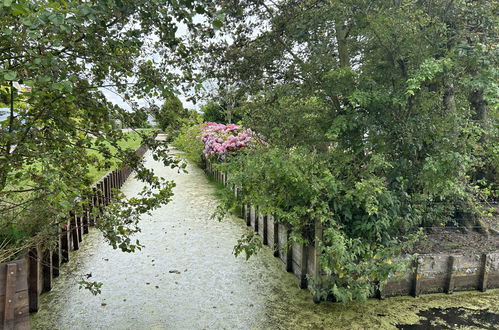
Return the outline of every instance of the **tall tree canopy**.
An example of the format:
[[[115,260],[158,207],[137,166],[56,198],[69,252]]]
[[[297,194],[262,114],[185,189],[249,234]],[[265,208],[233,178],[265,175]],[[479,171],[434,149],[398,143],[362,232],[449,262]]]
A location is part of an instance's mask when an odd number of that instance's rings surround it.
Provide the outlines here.
[[[498,2],[488,0],[440,0],[436,1],[392,0],[311,1],[307,0],[261,1],[248,0],[239,2],[221,1],[225,14],[224,26],[214,42],[200,41],[207,46],[205,71],[221,85],[236,86],[245,97],[243,123],[261,135],[269,143],[261,150],[247,153],[233,160],[233,169],[245,169],[245,173],[232,178],[236,184],[253,183],[245,188],[245,197],[269,208],[293,225],[297,235],[305,238],[316,220],[325,226],[324,250],[331,260],[323,259],[323,266],[333,275],[329,293],[343,300],[369,295],[373,283],[386,279],[387,265],[380,256],[388,257],[399,244],[398,239],[420,226],[435,226],[457,221],[459,226],[482,225],[482,203],[497,198],[499,178],[498,127],[498,23]]]

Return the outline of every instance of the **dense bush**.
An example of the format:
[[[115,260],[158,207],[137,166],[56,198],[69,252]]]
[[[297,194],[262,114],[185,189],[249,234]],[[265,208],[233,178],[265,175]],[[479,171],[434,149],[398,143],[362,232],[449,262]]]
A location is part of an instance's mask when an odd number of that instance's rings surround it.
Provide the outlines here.
[[[202,132],[200,123],[196,124],[185,124],[180,130],[177,136],[171,143],[171,144],[184,152],[187,159],[192,162],[196,164],[201,163],[202,159],[202,153],[204,146],[201,140],[201,136]]]

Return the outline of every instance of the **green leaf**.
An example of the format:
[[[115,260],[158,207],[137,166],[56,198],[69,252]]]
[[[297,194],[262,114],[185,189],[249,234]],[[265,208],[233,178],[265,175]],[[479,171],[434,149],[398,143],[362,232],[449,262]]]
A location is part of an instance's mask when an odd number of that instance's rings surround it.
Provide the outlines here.
[[[218,19],[215,19],[212,23],[213,27],[216,29],[220,29],[224,25],[222,21]]]
[[[4,79],[7,80],[11,81],[15,81],[17,77],[17,72],[11,71],[6,71],[8,72],[4,73]]]

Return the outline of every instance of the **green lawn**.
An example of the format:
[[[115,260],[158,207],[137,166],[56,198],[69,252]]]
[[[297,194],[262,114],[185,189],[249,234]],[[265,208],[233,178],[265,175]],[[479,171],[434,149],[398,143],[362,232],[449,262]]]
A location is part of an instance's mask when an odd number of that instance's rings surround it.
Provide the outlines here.
[[[136,132],[130,132],[125,134],[127,138],[122,140],[118,143],[121,148],[128,149],[135,149],[139,148],[142,142],[140,135]],[[116,162],[112,162],[112,165],[110,169],[98,169],[94,166],[90,167],[89,172],[90,177],[91,177],[93,182],[95,183],[107,173],[111,170],[117,169],[117,165]],[[152,135],[157,129],[141,129],[142,134],[144,132],[148,133],[148,135]],[[98,156],[101,160],[102,157],[97,151],[93,150],[88,150],[89,155]],[[111,152],[113,152],[117,149],[109,145]]]

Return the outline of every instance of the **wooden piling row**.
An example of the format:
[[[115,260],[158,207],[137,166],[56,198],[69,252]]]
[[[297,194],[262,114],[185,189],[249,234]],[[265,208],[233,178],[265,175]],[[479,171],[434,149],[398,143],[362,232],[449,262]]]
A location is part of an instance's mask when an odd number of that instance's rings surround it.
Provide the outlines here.
[[[455,291],[463,291],[476,290],[485,291],[492,288],[499,288],[499,251],[494,253],[453,255],[443,254],[430,254],[420,255],[405,272],[393,275],[385,286],[377,290],[375,297],[382,299],[391,296],[411,295],[415,297],[421,294],[445,292],[450,294]],[[279,258],[284,263],[286,271],[294,273],[298,279],[299,288],[306,288],[312,283],[319,286],[320,280],[324,275],[320,268],[320,243],[322,239],[322,226],[318,221],[315,225],[314,243],[310,246],[300,243],[290,241],[291,228],[280,222],[271,214],[264,214],[257,205],[241,205],[241,217],[245,220],[248,227],[250,227],[262,237],[263,243],[272,248],[275,257]],[[227,174],[215,169],[209,160],[205,160],[205,171],[220,183],[227,185]],[[409,256],[401,256],[402,260]],[[239,194],[243,190],[239,189]]]
[[[129,167],[124,169],[114,170],[107,174],[91,188],[92,192],[90,196],[82,197],[77,203],[75,207],[59,225],[59,233],[56,238],[55,247],[49,250],[38,245],[29,249],[26,258],[0,264],[0,329],[13,330],[18,330],[30,329],[29,320],[29,312],[35,312],[39,310],[40,294],[51,290],[53,285],[53,278],[59,276],[61,264],[68,262],[70,258],[70,251],[78,250],[85,235],[89,232],[89,228],[98,224],[100,214],[105,213],[105,207],[111,203],[117,189],[121,188],[133,171]],[[144,145],[135,151],[141,158],[147,150]]]

